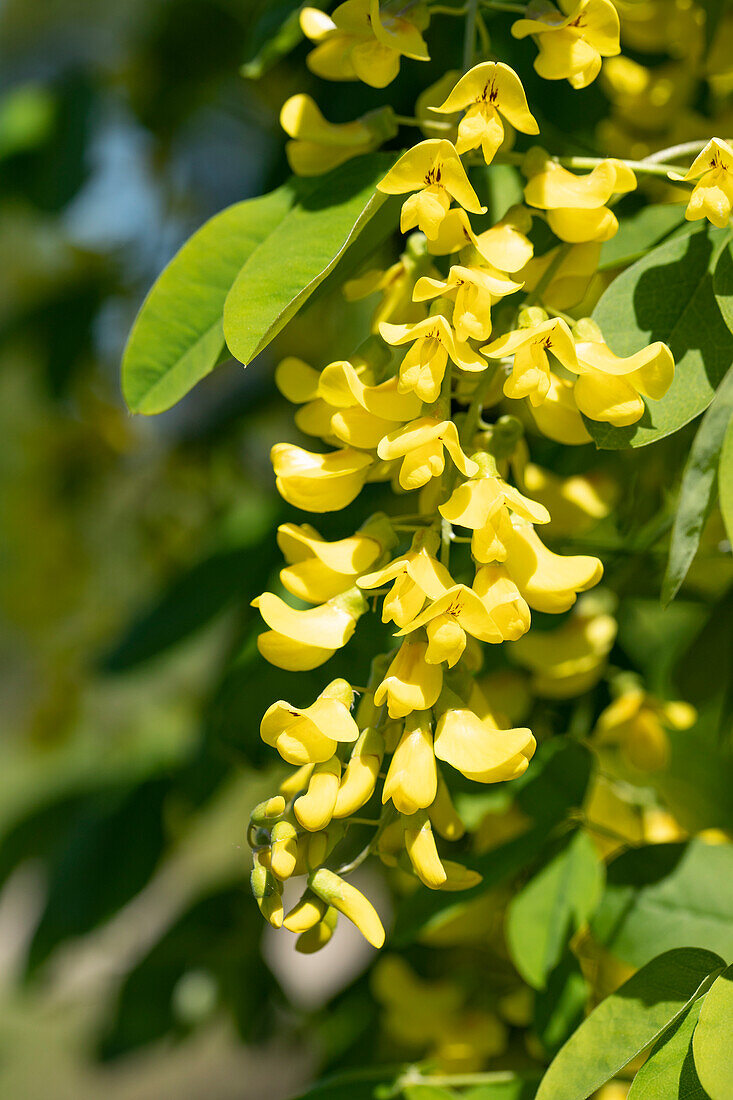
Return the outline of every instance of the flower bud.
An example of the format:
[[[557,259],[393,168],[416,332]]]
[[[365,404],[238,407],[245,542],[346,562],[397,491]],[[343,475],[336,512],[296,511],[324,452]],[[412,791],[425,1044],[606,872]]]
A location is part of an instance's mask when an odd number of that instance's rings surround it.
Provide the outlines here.
[[[323,919],[312,928],[302,933],[296,942],[296,949],[299,953],[308,954],[314,953],[326,945],[331,938],[335,929],[338,915],[335,909],[328,908]]]
[[[261,826],[277,820],[285,811],[286,803],[285,798],[281,795],[276,795],[261,802],[255,806],[250,815],[250,820],[253,825]]]
[[[312,832],[320,831],[331,821],[337,798],[341,768],[338,758],[334,756],[329,760],[316,765],[311,776],[306,793],[296,799],[293,807],[296,818],[302,826]]]
[[[280,820],[274,826],[271,833],[271,867],[274,874],[282,881],[288,879],[293,873],[296,864],[298,851],[297,840],[297,832],[294,826],[288,821]]]
[[[283,920],[283,927],[294,933],[303,933],[317,925],[324,917],[328,908],[328,904],[309,890],[306,890],[298,902]]]
[[[348,817],[366,804],[373,794],[385,749],[383,736],[371,727],[364,730],[354,747],[340,784],[333,814],[335,818]]]
[[[320,868],[309,876],[308,882],[312,891],[353,922],[370,944],[380,949],[385,939],[385,932],[377,912],[363,894],[333,872],[325,868]]]
[[[420,811],[405,820],[405,844],[408,856],[416,874],[425,885],[434,889],[439,888],[446,880],[447,876],[438,854],[429,819],[425,811]]]

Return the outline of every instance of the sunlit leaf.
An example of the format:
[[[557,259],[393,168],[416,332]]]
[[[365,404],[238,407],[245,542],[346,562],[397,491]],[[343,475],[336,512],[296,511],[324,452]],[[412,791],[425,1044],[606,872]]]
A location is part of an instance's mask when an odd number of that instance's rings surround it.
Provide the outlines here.
[[[701,1085],[693,1061],[691,1043],[700,1012],[708,995],[695,1001],[667,1032],[657,1041],[648,1058],[635,1077],[630,1090],[628,1100],[707,1100],[707,1095]]]
[[[727,968],[714,982],[704,1001],[692,1042],[695,1067],[701,1083],[711,1100],[729,1100],[733,1093],[733,965]]]
[[[594,911],[602,890],[602,867],[594,844],[584,832],[577,831],[554,857],[514,896],[507,911],[506,926],[507,942],[512,959],[523,978],[535,988],[544,989],[549,974],[559,962],[569,938]]]
[[[661,950],[684,946],[698,946],[713,949],[726,958],[733,957],[733,847],[694,840],[689,842],[649,845],[630,850],[615,859],[608,868],[606,889],[591,924],[595,937],[615,955],[632,965],[643,965]]]
[[[685,948],[667,952],[653,959],[599,1005],[581,1025],[556,1056],[541,1083],[536,1100],[585,1100],[667,1030],[681,1014],[711,973],[725,965],[712,951]]]
[[[614,449],[645,446],[676,431],[706,409],[712,400],[717,387],[733,361],[733,336],[724,321],[714,294],[712,273],[725,237],[724,231],[702,231],[668,241],[653,250],[615,279],[600,299],[593,315],[610,347],[617,355],[629,356],[657,339],[667,343],[675,359],[676,367],[674,380],[667,394],[659,401],[647,401],[645,413],[638,423],[624,428],[587,420],[585,424],[599,448]]]
[[[727,428],[733,420],[733,367],[721,383],[711,404],[702,419],[690,451],[683,473],[671,539],[669,557],[662,587],[662,602],[666,605],[673,599],[683,582],[697,551],[703,529],[715,499],[719,459]]]
[[[393,154],[373,153],[356,159],[315,180],[300,181],[298,203],[250,256],[242,268],[227,297],[224,309],[224,332],[230,352],[245,365],[271,341],[329,274],[385,202],[387,197],[376,191],[376,185],[396,158]],[[388,208],[396,225],[398,205],[390,202]]]
[[[295,191],[287,185],[267,195],[235,204],[213,217],[187,241],[161,274],[147,295],[129,336],[122,363],[122,385],[124,397],[131,411],[148,415],[162,412],[170,408],[215,367],[224,346],[222,320],[225,298],[247,258],[283,218],[295,200]]]

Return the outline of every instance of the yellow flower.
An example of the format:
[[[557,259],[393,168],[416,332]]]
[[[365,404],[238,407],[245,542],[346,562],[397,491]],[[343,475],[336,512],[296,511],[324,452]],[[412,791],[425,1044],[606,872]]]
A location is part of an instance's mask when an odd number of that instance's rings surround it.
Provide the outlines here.
[[[274,375],[276,386],[287,400],[294,404],[301,404],[314,400],[318,394],[320,372],[298,357],[288,356],[279,362]]]
[[[552,318],[525,328],[520,328],[494,341],[481,350],[492,358],[502,358],[509,355],[514,355],[512,372],[504,384],[504,395],[513,399],[529,397],[530,403],[536,407],[544,402],[549,392],[552,375],[548,355],[550,351],[568,370],[577,367],[576,351],[572,335],[565,321],[559,318]]]
[[[340,510],[352,502],[359,494],[372,464],[371,456],[352,448],[346,448],[325,454],[316,454],[291,444],[277,443],[271,449],[271,459],[276,477],[276,486],[281,495],[287,502],[300,509],[319,513]]]
[[[386,584],[394,582],[391,592],[383,599],[382,622],[393,622],[400,627],[411,621],[422,609],[426,598],[438,599],[453,583],[450,573],[435,559],[440,537],[434,532],[428,530],[416,533],[410,551],[377,571],[361,577],[356,584],[363,589],[379,588]]]
[[[532,407],[532,416],[540,432],[548,438],[567,445],[578,445],[591,442],[591,437],[586,428],[574,398],[574,386],[572,382],[560,378],[553,374],[550,378],[549,389],[542,404]]]
[[[606,204],[613,195],[630,192],[636,188],[636,179],[632,170],[619,160],[607,159],[595,166],[591,172],[583,176],[577,176],[552,160],[544,159],[541,169],[532,175],[525,188],[525,200],[527,204],[548,211],[548,225],[561,240],[571,243],[609,240],[618,230],[618,221]]]
[[[296,934],[307,931],[319,923],[324,917],[328,908],[328,904],[307,888],[298,902],[289,912],[283,920],[283,927]]]
[[[382,802],[385,803],[391,799],[398,812],[405,815],[410,815],[429,806],[435,798],[437,789],[437,774],[429,712],[417,712],[408,716],[402,736],[392,757],[382,791]]]
[[[446,661],[450,667],[456,664],[465,649],[467,633],[481,641],[495,643],[520,637],[529,627],[530,613],[526,603],[502,566],[486,565],[478,571],[472,588],[459,584],[454,585],[399,631],[397,636],[408,634],[422,627],[427,627],[428,645],[425,657],[426,663],[437,664]]]
[[[683,702],[664,703],[649,696],[640,688],[633,688],[624,692],[603,711],[598,720],[595,731],[597,744],[601,746],[610,745],[618,746],[627,762],[639,771],[656,771],[665,767],[669,757],[669,740],[665,727],[677,730],[688,729],[696,722],[697,714],[694,708]]]
[[[517,476],[526,491],[549,510],[551,518],[547,533],[555,536],[574,535],[589,530],[609,514],[611,507],[618,495],[616,482],[603,472],[594,472],[588,475],[573,475],[565,479],[531,462],[525,462]]]
[[[365,804],[373,794],[385,750],[384,737],[374,729],[368,726],[363,732],[354,746],[340,784],[333,814],[334,818],[348,817]]]
[[[460,839],[465,833],[465,827],[454,806],[446,783],[438,768],[438,779],[436,796],[428,811],[431,823],[440,836],[444,839],[451,841]]]
[[[296,829],[289,821],[281,820],[274,825],[270,835],[271,847],[270,862],[271,868],[276,877],[282,881],[287,880],[293,873],[296,866],[298,850]]]
[[[271,629],[258,636],[257,643],[261,655],[271,663],[286,670],[299,671],[315,668],[322,664],[347,643],[353,634],[357,619],[368,608],[358,588],[354,588],[313,609],[301,610],[293,609],[275,594],[265,593],[253,600],[251,605],[258,608],[265,622]]]
[[[434,240],[428,241],[428,248],[432,255],[446,255],[462,249],[474,249],[481,259],[499,271],[514,273],[524,267],[533,255],[533,246],[526,235],[531,229],[532,217],[526,207],[518,205],[509,209],[502,219],[489,229],[478,235],[474,233],[466,212],[459,208],[448,211]]]
[[[306,177],[322,174],[354,157],[375,150],[385,141],[395,136],[398,129],[391,107],[384,107],[371,112],[352,122],[334,124],[327,121],[312,98],[300,92],[286,100],[280,113],[280,125],[293,140],[286,143],[286,154],[292,171],[297,175]]]
[[[548,4],[536,4],[536,14],[513,23],[511,30],[513,36],[520,39],[532,35],[535,39],[539,52],[533,64],[537,73],[545,79],[566,79],[576,90],[588,86],[597,76],[601,68],[601,58],[620,54],[619,19],[614,4],[607,0],[558,0],[561,11]]]
[[[312,954],[323,948],[330,941],[336,926],[338,915],[337,910],[332,907],[327,907],[323,919],[311,928],[301,933],[296,942],[296,951],[302,954]]]
[[[424,659],[427,647],[425,642],[408,640],[403,643],[388,669],[385,677],[375,692],[374,701],[379,706],[387,699],[389,718],[402,718],[416,710],[429,710],[437,700],[441,692],[443,679],[441,667],[427,664]]]
[[[293,810],[299,824],[310,832],[316,832],[323,829],[330,823],[336,803],[342,766],[337,756],[333,756],[329,760],[316,764],[309,780],[306,792],[295,799],[293,806]]]
[[[514,530],[508,549],[506,569],[529,606],[540,612],[557,613],[566,611],[575,603],[578,592],[586,590],[598,583],[603,573],[602,563],[595,557],[583,555],[565,556],[555,554],[546,548],[537,535],[532,525],[516,517],[513,522]]]
[[[352,587],[356,579],[378,560],[383,552],[395,544],[395,536],[387,517],[378,514],[370,520],[353,536],[332,542],[323,539],[313,526],[288,523],[278,526],[277,543],[289,565],[279,572],[281,581],[288,592],[300,599],[314,604],[322,603]]]
[[[416,25],[401,17],[380,13],[379,0],[347,0],[336,8],[331,17],[321,10],[307,7],[301,10],[300,19],[302,31],[317,45],[307,56],[307,65],[316,75],[328,80],[361,80],[372,87],[383,88],[398,75],[401,55],[420,60],[429,60],[425,43]]]
[[[398,389],[402,394],[414,392],[422,402],[429,403],[436,401],[439,396],[448,358],[463,370],[471,372],[483,371],[487,363],[462,339],[455,337],[447,319],[441,315],[435,315],[413,324],[380,324],[380,334],[388,344],[397,345],[412,342],[412,346],[403,359],[399,369]]]
[[[397,378],[391,378],[378,385],[367,384],[348,360],[330,364],[322,373],[318,392],[330,405],[342,408],[358,407],[383,420],[401,422],[413,419],[421,410],[422,400],[411,392],[405,393],[400,390]]]
[[[598,269],[601,246],[600,242],[592,241],[571,246],[565,255],[560,259],[560,245],[539,257],[532,258],[520,272],[526,291],[533,292],[552,265],[553,271],[550,280],[542,292],[542,301],[548,308],[564,311],[579,303],[585,297],[592,279]]]
[[[488,165],[505,139],[502,116],[516,129],[527,134],[538,134],[539,128],[528,107],[526,97],[519,76],[508,66],[499,62],[485,62],[474,67],[460,79],[444,103],[433,110],[449,115],[461,109],[466,112],[458,127],[457,152],[461,154],[480,146]]]
[[[691,221],[707,218],[713,225],[724,229],[729,222],[733,205],[733,150],[728,143],[718,138],[713,138],[697,157],[684,177],[685,180],[697,180],[684,216]]]
[[[632,424],[639,420],[645,411],[641,394],[653,399],[659,399],[665,395],[673,380],[675,366],[672,354],[666,344],[658,341],[626,358],[615,356],[603,341],[588,340],[576,343],[577,366],[567,366],[579,375],[574,388],[574,397],[579,410],[591,419],[621,426]]]
[[[355,742],[359,736],[359,730],[350,712],[353,701],[353,692],[346,680],[336,679],[329,684],[310,707],[301,709],[281,700],[271,705],[262,718],[260,729],[261,737],[265,743],[274,747],[287,762],[296,765],[325,762],[333,756],[340,742]]]
[[[308,883],[311,890],[331,906],[352,921],[367,940],[376,948],[381,948],[385,938],[384,929],[376,911],[369,901],[359,891],[333,872],[325,868],[320,868],[309,876]]]
[[[507,556],[507,539],[511,540],[513,530],[509,509],[530,522],[539,523],[549,522],[550,516],[545,508],[524,496],[498,477],[490,476],[465,482],[454,490],[448,501],[439,507],[441,514],[452,523],[471,529],[475,532],[471,544],[472,553],[479,562],[505,561]]]
[[[401,229],[403,233],[416,226],[430,239],[435,237],[453,199],[468,212],[486,213],[470,183],[453,143],[440,139],[427,139],[405,152],[377,186],[383,193],[396,195],[412,193],[402,206]]]
[[[422,301],[440,297],[450,298],[455,302],[452,321],[455,327],[457,342],[464,342],[469,339],[484,340],[491,336],[491,306],[500,299],[521,289],[523,284],[512,281],[503,273],[491,266],[479,267],[452,266],[446,279],[423,277],[415,284],[414,294],[415,300]]]
[[[536,747],[536,742],[530,730],[526,728],[499,730],[488,720],[481,720],[469,709],[447,709],[437,724],[434,750],[436,758],[449,764],[469,779],[484,783],[498,782],[516,778],[525,771]]]
[[[376,450],[382,460],[403,459],[399,476],[399,483],[404,490],[419,489],[433,478],[441,476],[445,467],[444,448],[448,453],[456,466],[468,478],[478,471],[477,465],[465,455],[461,448],[455,423],[451,421],[441,421],[433,417],[423,417],[384,437]]]
[[[545,698],[572,698],[588,690],[598,682],[605,668],[606,660],[615,640],[617,629],[616,622],[612,615],[586,613],[580,600],[576,612],[558,628],[550,631],[532,631],[511,645],[510,656],[532,672],[532,689],[536,695]]]
[[[434,890],[440,887],[447,881],[447,874],[438,854],[429,816],[422,810],[404,819],[404,837],[407,854],[414,871],[423,884]]]

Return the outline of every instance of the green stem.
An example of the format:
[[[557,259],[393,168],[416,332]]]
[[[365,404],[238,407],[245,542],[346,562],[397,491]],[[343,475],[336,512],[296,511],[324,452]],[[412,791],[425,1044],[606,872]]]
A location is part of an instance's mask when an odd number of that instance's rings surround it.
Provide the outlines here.
[[[666,177],[670,171],[674,173],[679,172],[679,166],[665,163],[657,163],[650,160],[623,160],[624,164],[637,173],[654,175]],[[585,168],[592,169],[603,162],[608,158],[569,155],[571,156],[551,156],[547,159],[566,167],[581,169]],[[527,154],[508,152],[496,155],[493,163],[503,163],[521,166]]]
[[[461,443],[464,448],[470,447],[478,426],[485,398],[493,382],[498,367],[498,363],[491,363],[480,378],[465,417],[461,432]]]
[[[453,124],[442,120],[430,118],[421,120],[416,117],[399,115],[394,115],[394,119],[399,125],[419,128],[427,125],[429,128],[448,131],[454,129]]]
[[[463,68],[466,73],[473,66],[476,32],[476,24],[478,8],[478,0],[468,0],[466,7],[466,20],[463,49]]]
[[[496,11],[514,13],[522,15],[526,14],[526,6],[518,3],[504,2],[504,0],[481,0],[481,6],[488,9]]]

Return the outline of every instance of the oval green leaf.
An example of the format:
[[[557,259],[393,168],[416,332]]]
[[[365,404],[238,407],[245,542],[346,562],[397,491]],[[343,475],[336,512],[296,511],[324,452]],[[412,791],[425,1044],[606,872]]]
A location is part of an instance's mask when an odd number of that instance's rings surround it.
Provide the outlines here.
[[[603,886],[602,867],[594,844],[584,832],[578,830],[564,846],[524,887],[512,900],[507,911],[506,926],[507,943],[513,962],[524,979],[537,990],[545,988],[548,976],[561,959],[568,939],[590,916],[598,903]]]
[[[703,528],[714,503],[719,457],[728,426],[733,416],[733,370],[731,368],[719,387],[713,401],[702,419],[685,465],[671,538],[669,556],[662,587],[662,603],[666,606],[674,598],[683,582],[697,552]]]
[[[586,420],[588,430],[600,449],[616,449],[645,446],[676,431],[706,409],[712,400],[717,386],[733,361],[733,336],[725,322],[713,292],[713,273],[719,252],[726,238],[724,231],[699,231],[663,243],[621,274],[603,294],[593,314],[611,348],[617,355],[628,356],[657,340],[668,343],[676,363],[674,382],[663,399],[648,402],[644,415],[637,424],[622,427]]]
[[[643,846],[627,851],[608,866],[606,890],[591,923],[593,935],[619,958],[635,966],[643,965],[661,949],[690,945],[711,948],[727,959],[733,957],[733,846],[715,845],[698,839],[685,843],[672,843]]]
[[[649,1057],[635,1077],[627,1100],[708,1100],[707,1095],[700,1083],[693,1061],[691,1043],[700,1012],[706,1000],[702,998],[694,1002],[669,1030],[657,1041]]]
[[[721,313],[729,329],[733,332],[733,238],[731,238],[720,253],[714,270],[713,283],[714,293]]]
[[[729,1100],[733,1095],[733,966],[729,966],[714,982],[704,1001],[692,1042],[695,1066],[701,1083],[711,1100]]]
[[[652,960],[598,1006],[587,1018],[561,1049],[541,1082],[536,1100],[585,1100],[667,1030],[682,1013],[711,973],[725,965],[715,953],[705,950],[685,948],[667,952]]]
[[[291,187],[285,186],[267,195],[235,204],[211,218],[180,249],[151,288],[139,312],[127,342],[122,361],[122,387],[125,400],[131,412],[151,415],[168,410],[215,367],[224,346],[222,319],[225,299],[239,271],[249,256],[283,218],[294,202],[295,194]]]
[[[299,201],[261,245],[253,251],[239,273],[227,297],[224,309],[224,334],[231,354],[246,365],[272,340],[329,274],[387,199],[374,188],[394,161],[395,154],[375,153],[358,158],[315,180],[299,181]],[[396,226],[399,203],[391,201],[388,210]]]

